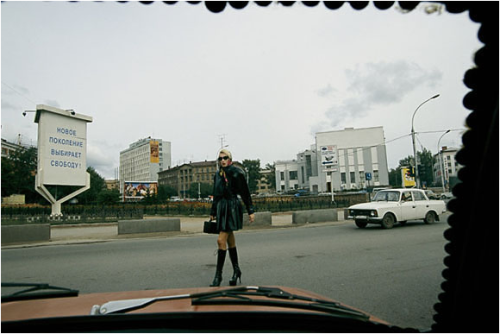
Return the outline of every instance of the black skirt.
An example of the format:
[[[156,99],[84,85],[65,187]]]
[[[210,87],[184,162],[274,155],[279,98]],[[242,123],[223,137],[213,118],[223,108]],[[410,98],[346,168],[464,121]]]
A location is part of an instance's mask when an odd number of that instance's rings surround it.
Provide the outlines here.
[[[218,231],[222,231],[227,232],[236,231],[242,229],[243,223],[243,211],[241,203],[237,197],[232,197],[230,198],[221,198],[217,204],[217,223]]]

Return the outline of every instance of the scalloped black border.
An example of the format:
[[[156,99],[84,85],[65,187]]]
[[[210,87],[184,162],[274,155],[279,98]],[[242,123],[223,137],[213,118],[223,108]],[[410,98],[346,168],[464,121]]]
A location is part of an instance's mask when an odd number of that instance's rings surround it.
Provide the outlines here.
[[[438,302],[434,306],[435,312],[432,332],[499,332],[499,247],[498,186],[499,182],[498,165],[498,146],[499,44],[499,5],[497,1],[441,2],[449,13],[460,13],[468,11],[470,19],[481,24],[478,34],[478,39],[485,44],[475,55],[474,60],[476,67],[464,73],[464,84],[472,90],[463,98],[463,105],[471,111],[465,122],[469,129],[462,137],[463,146],[455,158],[463,167],[459,173],[460,184],[453,188],[454,199],[449,202],[448,208],[452,213],[448,221],[450,227],[443,233],[448,242],[444,248],[448,255],[444,259],[445,268],[442,273],[444,280]],[[205,8],[214,13],[220,13],[229,5],[235,9],[244,9],[250,2],[242,1],[204,1]],[[338,9],[347,3],[356,10],[362,10],[370,4],[365,1],[337,2],[325,0],[322,5],[331,10]],[[410,11],[416,8],[420,2],[401,1],[397,4],[403,9]],[[380,10],[391,8],[396,2],[375,1],[374,6]],[[319,5],[320,1],[303,1],[304,6],[313,7]],[[296,1],[277,1],[281,6],[292,6]],[[254,1],[258,6],[267,7],[272,1]],[[200,5],[202,1],[187,1],[191,4]],[[168,5],[173,5],[177,1],[162,1]],[[154,1],[139,1],[146,6]]]

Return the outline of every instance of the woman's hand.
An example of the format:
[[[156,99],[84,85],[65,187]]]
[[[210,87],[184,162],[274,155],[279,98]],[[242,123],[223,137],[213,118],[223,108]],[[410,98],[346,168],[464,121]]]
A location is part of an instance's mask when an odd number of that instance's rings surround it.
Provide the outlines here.
[[[254,222],[255,218],[255,214],[250,214],[249,217],[249,222],[250,224]]]
[[[210,220],[215,220],[215,216],[210,215]]]

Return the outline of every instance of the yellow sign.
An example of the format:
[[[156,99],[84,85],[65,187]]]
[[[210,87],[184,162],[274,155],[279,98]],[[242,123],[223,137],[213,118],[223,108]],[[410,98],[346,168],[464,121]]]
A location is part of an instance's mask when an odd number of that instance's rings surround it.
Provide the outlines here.
[[[403,188],[408,188],[415,187],[416,185],[415,178],[412,176],[410,176],[411,172],[410,168],[403,168],[401,169],[402,177]]]
[[[159,143],[160,142],[151,140],[150,143],[150,162],[153,163],[159,163]]]

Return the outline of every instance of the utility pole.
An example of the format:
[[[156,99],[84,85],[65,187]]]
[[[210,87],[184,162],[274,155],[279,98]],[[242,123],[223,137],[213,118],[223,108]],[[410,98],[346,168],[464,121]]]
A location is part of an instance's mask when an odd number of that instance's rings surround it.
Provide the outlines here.
[[[418,158],[417,154],[415,138],[414,123],[414,118],[416,113],[422,105],[433,99],[434,99],[440,96],[440,94],[437,94],[432,97],[426,100],[419,105],[414,112],[412,118],[412,126],[411,130],[413,147],[414,159],[415,176],[416,184],[417,188],[420,188],[420,183],[418,169]]]

